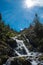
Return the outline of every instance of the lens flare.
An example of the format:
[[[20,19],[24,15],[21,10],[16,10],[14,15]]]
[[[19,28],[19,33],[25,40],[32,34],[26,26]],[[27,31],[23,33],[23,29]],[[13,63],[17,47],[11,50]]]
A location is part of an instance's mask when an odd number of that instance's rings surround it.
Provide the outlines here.
[[[34,6],[35,6],[35,1],[31,0],[25,0],[24,3],[24,7],[26,8],[30,8]]]

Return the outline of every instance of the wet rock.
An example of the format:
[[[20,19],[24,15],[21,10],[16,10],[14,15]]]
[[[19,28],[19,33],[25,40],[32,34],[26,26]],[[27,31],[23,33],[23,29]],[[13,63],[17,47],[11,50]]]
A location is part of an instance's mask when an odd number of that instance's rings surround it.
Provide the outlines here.
[[[30,61],[26,60],[21,64],[24,65],[31,65]]]
[[[25,60],[24,58],[19,59],[21,58],[17,59],[13,59],[15,60],[11,61],[11,65],[31,65],[30,61],[29,60]]]
[[[38,65],[43,65],[39,63],[38,63]]]
[[[7,45],[8,43],[10,47],[14,49],[15,48],[17,47],[17,43],[16,40],[10,39],[9,39],[6,41]]]
[[[19,64],[16,59],[15,61],[11,61],[11,65],[19,65]]]

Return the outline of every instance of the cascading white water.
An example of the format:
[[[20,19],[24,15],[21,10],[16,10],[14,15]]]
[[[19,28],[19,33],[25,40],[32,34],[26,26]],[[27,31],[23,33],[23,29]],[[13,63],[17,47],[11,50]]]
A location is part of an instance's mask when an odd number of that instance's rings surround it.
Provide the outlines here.
[[[23,42],[23,40],[17,40],[16,38],[16,40],[18,47],[17,46],[18,49],[21,48],[19,49],[24,48],[24,50],[25,50],[27,54],[26,55],[30,56],[29,50],[28,50]]]
[[[17,44],[18,48],[17,46],[18,50],[20,48],[21,50],[22,46],[25,50],[28,56],[30,56],[31,53],[29,51],[25,45],[23,41],[24,40],[19,40],[16,38],[22,35],[19,35],[11,38],[17,41],[15,42],[19,43]],[[27,41],[28,42],[30,41],[27,39],[25,35],[23,35],[24,37]]]
[[[15,37],[12,37],[13,40],[16,40],[17,43],[17,47],[13,49],[15,54],[16,53],[18,55],[18,59],[19,57],[23,57],[24,56],[26,57],[28,56],[29,57],[29,56],[32,56],[32,58],[31,58],[32,61],[30,61],[32,65],[38,65],[38,63],[34,60],[34,58],[36,56],[37,53],[35,53],[33,52],[33,55],[31,55],[31,52],[29,52],[29,50],[27,48],[24,43],[23,40],[19,40],[16,38],[21,35],[19,35]],[[17,57],[12,57],[10,58],[6,61],[5,65],[10,65],[11,64],[11,60],[12,60]],[[23,49],[26,51],[26,54],[22,54],[23,53]],[[25,38],[27,40],[27,42],[29,42],[29,40],[26,38],[26,36],[24,35]],[[33,58],[33,59],[32,59]]]
[[[19,56],[20,56],[22,55],[15,50],[15,53]]]
[[[27,41],[29,44],[29,39],[26,38],[25,34],[23,35],[24,37]]]
[[[37,62],[33,60],[31,63],[33,64],[31,65],[38,65],[38,63]]]

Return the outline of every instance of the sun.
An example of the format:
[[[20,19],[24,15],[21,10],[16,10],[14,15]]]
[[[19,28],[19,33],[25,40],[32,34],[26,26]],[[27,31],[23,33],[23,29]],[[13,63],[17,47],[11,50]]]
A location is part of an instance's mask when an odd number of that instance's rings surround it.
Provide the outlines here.
[[[29,0],[25,0],[24,3],[25,6],[23,7],[29,8],[33,7],[35,5],[35,1]]]

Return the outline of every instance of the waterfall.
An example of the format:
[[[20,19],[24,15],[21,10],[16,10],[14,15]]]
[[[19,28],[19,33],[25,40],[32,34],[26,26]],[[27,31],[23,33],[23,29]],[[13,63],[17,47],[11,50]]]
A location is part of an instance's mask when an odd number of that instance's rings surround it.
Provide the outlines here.
[[[6,62],[6,63],[2,65],[10,65],[12,60],[15,58],[24,57],[26,57],[28,59],[26,60],[31,59],[33,61],[30,61],[32,65],[38,65],[38,61],[37,63],[36,60],[39,61],[37,59],[35,60],[34,60],[37,55],[37,53],[31,52],[33,53],[29,52],[29,51],[25,45],[26,44],[22,41],[24,40],[18,40],[17,37],[21,35],[19,35],[11,38],[14,40],[16,40],[17,43],[17,47],[12,50],[14,50],[14,54],[15,53],[19,56],[14,57],[10,57]],[[25,34],[24,37],[27,41],[28,42],[30,41],[26,38]],[[31,56],[31,54],[32,54],[32,55]]]
[[[31,63],[33,64],[31,65],[38,65],[38,63],[35,63],[37,62],[33,60]]]
[[[25,34],[23,35],[27,42],[29,43],[29,39],[26,38]]]
[[[22,55],[20,54],[15,50],[14,50],[17,55],[20,56]]]
[[[29,50],[27,48],[24,43],[23,40],[18,40],[17,38],[16,41],[17,42],[17,48],[16,48],[17,55],[20,50],[22,54],[24,48],[25,51],[27,56],[28,55],[29,56],[30,55]],[[19,53],[19,55],[23,55]],[[22,49],[22,52],[21,49]],[[24,54],[23,54],[24,55]]]

